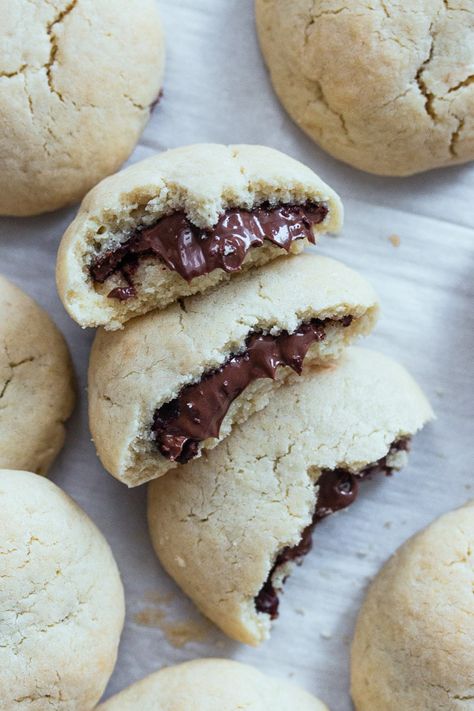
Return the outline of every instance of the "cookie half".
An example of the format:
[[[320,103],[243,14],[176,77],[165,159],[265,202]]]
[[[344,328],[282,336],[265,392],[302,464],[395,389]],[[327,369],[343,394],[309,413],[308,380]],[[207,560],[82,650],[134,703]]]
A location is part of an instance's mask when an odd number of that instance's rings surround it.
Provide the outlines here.
[[[200,610],[232,638],[256,646],[269,636],[272,621],[278,614],[278,594],[292,564],[310,550],[313,527],[321,518],[350,504],[356,498],[360,480],[378,471],[389,473],[405,464],[409,438],[433,416],[430,405],[413,379],[401,366],[381,354],[366,349],[353,348],[346,350],[338,366],[307,370],[299,379],[274,393],[267,408],[236,428],[223,444],[168,476],[154,482],[149,486],[148,513],[150,533],[155,550],[163,566]]]
[[[119,640],[124,620],[124,595],[119,573],[111,551],[103,536],[89,518],[69,497],[50,481],[27,472],[0,469],[0,527],[2,532],[0,551],[0,705],[2,709],[74,711],[88,711],[94,708],[101,696],[114,668]]]
[[[185,299],[163,311],[155,311],[131,322],[124,331],[113,332],[99,331],[93,344],[89,372],[89,411],[91,432],[102,464],[114,476],[132,487],[159,476],[211,448],[230,433],[233,426],[267,405],[272,391],[292,376],[297,377],[304,364],[327,362],[336,359],[348,343],[371,330],[378,314],[376,297],[370,285],[359,275],[338,262],[311,254],[303,254],[284,260],[278,260],[262,271],[253,271],[227,283],[214,293]]]
[[[473,666],[474,654],[474,558],[474,501],[465,506],[442,516],[405,543],[385,565],[371,585],[358,617],[351,655],[351,692],[357,711],[399,711],[403,709],[429,709],[447,711],[463,711],[473,708],[474,690]]]
[[[230,660],[209,658],[197,660],[162,669],[130,687],[99,706],[97,711],[165,711],[234,711],[241,709],[248,711],[288,711],[293,708],[302,711],[328,711],[325,705],[309,693],[285,681],[275,679],[263,674],[253,667]]]
[[[70,356],[64,339],[48,315],[37,303],[6,279],[0,275],[0,468],[20,468],[45,474],[64,443],[65,433],[64,423],[71,414],[74,402],[74,378]]]
[[[117,4],[106,0],[35,0],[35,2],[2,2],[2,51],[0,59],[0,154],[2,158],[2,170],[0,174],[0,214],[24,216],[53,210],[80,199],[100,180],[118,169],[132,151],[160,93],[164,62],[164,44],[161,26],[154,0],[126,0],[117,12]]]
[[[306,243],[315,242],[318,233],[337,232],[342,224],[342,206],[337,195],[307,167],[278,151],[262,146],[229,146],[205,144],[174,149],[141,162],[103,181],[86,196],[76,218],[64,235],[58,255],[57,278],[59,294],[70,316],[82,326],[103,326],[112,330],[119,328],[130,318],[156,308],[163,308],[180,298],[208,290],[240,271],[261,265],[280,256],[301,251]]]

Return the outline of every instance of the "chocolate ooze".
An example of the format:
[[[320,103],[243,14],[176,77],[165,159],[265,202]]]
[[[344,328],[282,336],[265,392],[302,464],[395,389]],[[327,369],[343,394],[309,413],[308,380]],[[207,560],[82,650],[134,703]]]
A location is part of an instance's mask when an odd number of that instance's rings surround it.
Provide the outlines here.
[[[221,424],[231,404],[245,389],[252,382],[261,378],[275,378],[278,366],[289,366],[300,375],[306,353],[313,343],[324,340],[327,321],[315,319],[303,324],[294,332],[290,334],[285,331],[276,336],[254,333],[247,338],[245,351],[231,357],[219,368],[205,374],[199,382],[185,387],[181,390],[177,398],[165,404],[155,411],[152,432],[160,452],[170,460],[185,463],[198,454],[199,443],[209,437],[218,437]],[[340,321],[343,327],[350,326],[352,317],[346,317]]]
[[[108,297],[123,300],[131,299],[136,293],[132,278],[141,258],[156,257],[170,269],[176,272],[188,282],[195,278],[209,273],[217,268],[230,272],[239,271],[250,248],[261,246],[265,239],[288,252],[293,242],[305,238],[314,244],[315,240],[312,227],[325,219],[329,210],[324,204],[307,202],[301,205],[272,205],[265,203],[251,210],[233,208],[226,210],[213,228],[202,229],[191,223],[183,212],[177,212],[159,219],[153,226],[137,228],[125,242],[94,258],[89,267],[91,278],[97,283],[103,283],[114,274],[120,274],[124,284],[111,290]]]
[[[294,560],[298,561],[310,551],[312,546],[312,534],[317,523],[327,516],[347,507],[357,498],[360,481],[369,478],[374,474],[383,473],[387,476],[393,474],[393,469],[387,463],[389,456],[398,451],[408,451],[410,446],[410,438],[406,437],[398,440],[392,444],[388,454],[377,462],[368,466],[356,474],[340,469],[323,471],[317,482],[318,489],[317,502],[312,522],[303,531],[299,543],[294,546],[285,547],[278,555],[263,586],[255,599],[255,605],[258,612],[270,615],[271,619],[278,617],[279,600],[277,591],[272,583],[272,579],[277,569],[286,563]]]

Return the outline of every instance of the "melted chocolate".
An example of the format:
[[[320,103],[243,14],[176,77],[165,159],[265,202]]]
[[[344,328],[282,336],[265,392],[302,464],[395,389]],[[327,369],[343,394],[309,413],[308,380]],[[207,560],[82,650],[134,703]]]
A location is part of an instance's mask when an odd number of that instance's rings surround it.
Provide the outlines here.
[[[170,460],[185,463],[198,454],[199,443],[209,437],[218,437],[221,424],[231,404],[245,389],[254,380],[262,378],[275,378],[277,367],[287,365],[300,375],[307,351],[312,344],[325,338],[325,321],[314,319],[308,323],[302,324],[292,335],[285,331],[276,336],[254,333],[247,338],[245,351],[231,357],[219,368],[204,375],[200,382],[184,387],[175,399],[165,404],[155,411],[152,430],[160,452]],[[348,326],[352,320],[347,318],[342,321],[343,326]]]
[[[410,440],[408,437],[400,439],[392,444],[388,454],[376,463],[368,466],[356,474],[340,469],[323,471],[317,482],[318,490],[316,507],[312,521],[303,531],[298,545],[285,547],[278,555],[267,579],[255,599],[256,608],[258,612],[269,614],[272,619],[277,618],[279,604],[278,591],[273,587],[272,579],[277,569],[289,561],[300,559],[310,551],[312,546],[312,534],[317,523],[325,517],[350,505],[357,498],[360,481],[378,473],[392,474],[393,470],[387,463],[387,457],[395,452],[409,449]]]
[[[192,223],[182,211],[161,218],[152,226],[139,228],[122,244],[96,257],[89,267],[91,278],[98,283],[103,283],[114,274],[120,274],[125,283],[125,287],[117,287],[107,295],[111,298],[125,300],[134,296],[133,275],[141,258],[157,257],[170,269],[176,272],[188,282],[219,268],[227,272],[239,271],[249,250],[262,245],[265,239],[289,252],[293,241],[306,238],[314,244],[315,238],[311,226],[321,223],[328,215],[328,207],[319,203],[306,203],[302,205],[282,205],[274,206],[266,203],[250,211],[238,208],[227,209],[212,228],[202,229]]]

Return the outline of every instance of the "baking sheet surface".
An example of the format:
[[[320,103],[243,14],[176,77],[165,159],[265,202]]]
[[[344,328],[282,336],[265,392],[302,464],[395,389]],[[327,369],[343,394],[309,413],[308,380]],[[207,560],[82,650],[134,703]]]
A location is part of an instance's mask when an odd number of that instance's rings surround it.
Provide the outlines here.
[[[199,615],[159,567],[149,543],[145,518],[145,487],[129,491],[105,473],[96,457],[87,426],[86,369],[93,332],[82,331],[66,315],[54,290],[55,256],[60,236],[75,213],[75,208],[32,219],[0,219],[0,270],[34,297],[50,312],[66,336],[72,352],[79,381],[79,402],[68,428],[67,444],[52,471],[52,478],[78,501],[108,537],[122,573],[127,595],[127,618],[117,666],[106,693],[106,697],[160,667],[201,656],[226,656],[255,664],[263,670],[293,679],[320,696],[333,711],[349,711],[348,654],[356,614],[369,579],[402,541],[437,515],[474,497],[472,455],[474,309],[473,304],[474,220],[474,165],[454,168],[405,179],[383,179],[361,173],[331,159],[310,142],[288,118],[274,96],[257,46],[251,0],[161,0],[160,7],[166,28],[168,59],[163,97],[131,159],[131,163],[162,149],[196,142],[261,143],[276,147],[307,163],[341,194],[347,211],[344,231],[340,239],[323,238],[318,249],[360,270],[378,290],[383,310],[378,327],[366,343],[401,360],[420,381],[436,410],[438,420],[415,439],[409,465],[392,479],[379,479],[366,484],[358,501],[349,510],[323,522],[314,535],[314,550],[288,580],[271,640],[256,650],[229,641]]]

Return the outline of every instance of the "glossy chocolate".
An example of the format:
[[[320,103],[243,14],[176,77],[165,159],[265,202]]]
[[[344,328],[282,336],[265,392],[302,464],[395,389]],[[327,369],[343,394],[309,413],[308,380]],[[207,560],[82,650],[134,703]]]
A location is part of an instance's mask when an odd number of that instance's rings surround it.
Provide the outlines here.
[[[227,272],[239,271],[249,250],[262,245],[265,239],[288,252],[293,242],[305,238],[314,244],[315,240],[312,227],[325,219],[329,209],[321,203],[306,203],[302,205],[282,205],[272,206],[266,203],[250,211],[238,208],[227,209],[212,228],[202,229],[192,223],[182,211],[161,218],[152,226],[139,228],[122,244],[96,257],[89,267],[91,278],[98,283],[104,283],[112,274],[120,273],[125,285],[116,288],[107,295],[111,298],[125,300],[134,296],[133,275],[141,258],[154,257],[159,259],[171,270],[175,271],[188,282],[219,268]]]
[[[382,473],[390,476],[394,470],[387,464],[388,457],[395,452],[409,449],[410,438],[406,437],[398,440],[392,444],[388,454],[376,463],[368,466],[356,474],[340,469],[323,471],[317,482],[318,490],[316,507],[312,522],[303,531],[299,543],[291,547],[286,547],[279,553],[271,570],[265,582],[255,600],[255,605],[258,612],[269,614],[272,619],[277,618],[279,604],[278,591],[273,587],[272,579],[277,569],[289,561],[299,560],[311,550],[312,544],[312,534],[317,523],[327,516],[350,505],[357,498],[360,480],[370,478],[373,474]]]
[[[285,331],[276,336],[254,333],[247,338],[245,351],[231,357],[218,369],[207,374],[197,383],[184,387],[176,399],[165,404],[155,412],[152,430],[160,452],[170,460],[185,463],[198,454],[199,443],[209,437],[218,437],[221,424],[233,400],[239,396],[252,381],[262,378],[275,378],[278,366],[289,366],[300,375],[306,353],[312,344],[325,338],[325,321],[314,319],[308,323],[302,324],[292,335]],[[347,318],[342,321],[343,326],[348,326],[352,320]]]

